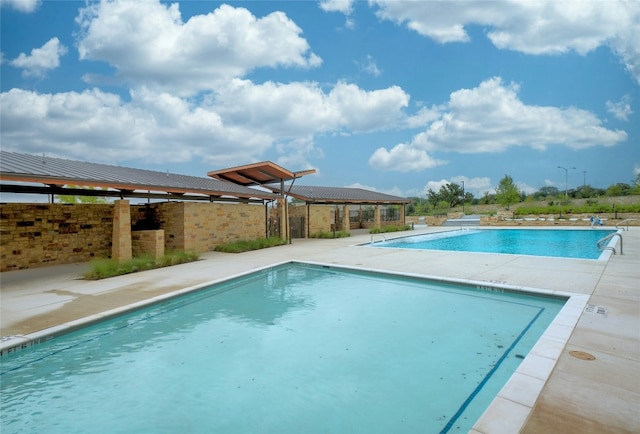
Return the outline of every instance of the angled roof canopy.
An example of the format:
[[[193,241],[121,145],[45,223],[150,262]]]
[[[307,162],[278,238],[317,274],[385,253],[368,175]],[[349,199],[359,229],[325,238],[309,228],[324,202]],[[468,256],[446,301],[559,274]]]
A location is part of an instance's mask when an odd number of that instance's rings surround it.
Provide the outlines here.
[[[0,188],[3,192],[49,194],[74,194],[90,196],[98,196],[171,198],[185,200],[275,200],[274,194],[215,179],[116,166],[10,152],[0,151],[0,181],[16,181],[30,183],[43,183],[46,187],[0,184]],[[117,191],[67,189],[64,185],[73,185],[116,189]],[[150,193],[151,191],[164,193]]]
[[[400,204],[411,203],[413,200],[400,197],[357,188],[324,187],[320,186],[308,186],[294,185],[286,188],[286,194],[309,203],[322,204],[345,204],[349,203],[354,204]],[[273,184],[264,186],[277,193],[281,193],[280,186]]]
[[[213,171],[208,172],[207,176],[220,180],[232,182],[243,186],[260,185],[297,179],[305,175],[316,173],[314,169],[304,171],[294,172],[290,171],[270,161],[265,161],[256,163]]]

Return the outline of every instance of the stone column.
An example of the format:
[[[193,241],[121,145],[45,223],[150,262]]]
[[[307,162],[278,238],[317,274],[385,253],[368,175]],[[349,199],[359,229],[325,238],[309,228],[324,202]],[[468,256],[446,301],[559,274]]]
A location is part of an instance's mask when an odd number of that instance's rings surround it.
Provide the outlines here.
[[[350,231],[349,207],[349,205],[345,204],[343,207],[343,214],[342,231],[349,233]]]
[[[381,228],[380,210],[380,206],[379,205],[375,205],[374,212],[374,227],[377,228]]]
[[[129,260],[132,258],[131,223],[130,205],[128,200],[114,200],[113,217],[112,246],[112,259],[121,262]]]

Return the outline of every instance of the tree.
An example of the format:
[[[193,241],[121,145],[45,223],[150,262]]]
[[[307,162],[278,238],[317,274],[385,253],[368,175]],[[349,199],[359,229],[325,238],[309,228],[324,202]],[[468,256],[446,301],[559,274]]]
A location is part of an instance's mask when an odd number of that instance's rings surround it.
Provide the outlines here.
[[[496,189],[496,201],[500,204],[506,207],[507,211],[511,205],[520,201],[520,192],[519,190],[513,181],[512,177],[505,175],[500,181],[498,186]]]
[[[558,188],[551,186],[545,186],[533,194],[534,199],[538,200],[543,199],[545,199],[549,197],[555,197],[559,195],[559,191]]]
[[[487,191],[485,191],[483,197],[479,200],[480,204],[491,204],[495,203],[495,195],[493,194],[491,194]]]
[[[633,179],[632,186],[632,190],[631,194],[640,194],[640,172],[639,172],[634,180]]]
[[[56,195],[56,196],[60,203],[67,203],[71,204],[75,203],[80,204],[104,204],[111,203],[111,199],[105,197],[95,196],[66,195]],[[108,190],[105,188],[103,189],[91,187],[81,187],[81,189],[90,190]],[[73,189],[78,187],[74,185],[69,185],[66,187]]]
[[[430,189],[426,192],[429,200],[432,204],[439,204],[442,202],[446,202],[449,208],[451,208],[461,204],[463,199],[463,191],[461,186],[455,183],[448,183],[443,185],[437,193]],[[464,194],[464,199],[468,201],[472,200],[474,196],[470,193]]]
[[[618,183],[609,186],[606,191],[607,196],[613,197],[616,196],[625,196],[630,194],[632,189],[630,185],[625,183]]]

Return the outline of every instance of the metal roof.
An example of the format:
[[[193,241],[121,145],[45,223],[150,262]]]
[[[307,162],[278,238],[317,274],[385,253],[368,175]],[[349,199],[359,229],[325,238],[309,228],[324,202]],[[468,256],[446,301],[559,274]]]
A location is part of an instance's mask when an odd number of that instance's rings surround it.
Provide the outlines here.
[[[206,199],[226,197],[232,197],[245,200],[254,198],[272,200],[276,198],[274,194],[216,179],[183,175],[171,173],[146,170],[57,158],[10,152],[0,150],[0,180],[44,184],[55,190],[55,194],[67,194],[60,191],[64,185],[74,185],[88,187],[112,188],[121,191],[111,196],[149,197],[146,191],[165,192],[164,197],[170,196],[175,198],[192,199],[202,199],[202,197],[184,195],[206,195]],[[41,188],[22,186],[9,186],[1,184],[2,191],[28,193],[51,193]],[[104,192],[86,190],[87,195],[108,195]],[[142,193],[132,193],[136,190],[142,190]]]
[[[271,183],[291,180],[299,178],[305,175],[315,173],[315,169],[297,172],[293,172],[278,165],[270,161],[266,161],[256,163],[208,172],[207,176],[225,181],[229,181],[243,186],[256,185],[262,185]]]
[[[412,203],[411,199],[385,194],[359,188],[326,187],[318,186],[312,186],[293,185],[284,189],[286,194],[309,203],[323,203],[327,204],[331,203],[336,204],[343,203],[372,204],[399,204]],[[280,193],[280,187],[274,184],[264,186],[275,192]]]

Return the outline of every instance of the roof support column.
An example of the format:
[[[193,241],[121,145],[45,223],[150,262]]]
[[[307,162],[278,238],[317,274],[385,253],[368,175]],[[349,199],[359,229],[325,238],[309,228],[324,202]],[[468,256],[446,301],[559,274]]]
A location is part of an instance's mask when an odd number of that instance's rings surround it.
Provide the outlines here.
[[[374,208],[374,227],[377,228],[381,228],[380,208],[380,204],[376,204]]]
[[[351,232],[350,231],[349,207],[349,205],[348,204],[344,204],[343,209],[343,213],[342,230],[347,233]]]
[[[112,242],[112,252],[111,256],[115,261],[120,262],[126,261],[132,259],[131,223],[130,205],[129,200],[114,200],[113,217]]]
[[[287,206],[285,197],[279,197],[277,200],[279,213],[280,217],[280,237],[286,242],[289,238],[288,229]]]

